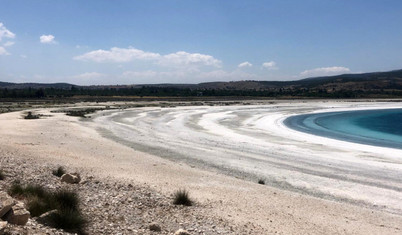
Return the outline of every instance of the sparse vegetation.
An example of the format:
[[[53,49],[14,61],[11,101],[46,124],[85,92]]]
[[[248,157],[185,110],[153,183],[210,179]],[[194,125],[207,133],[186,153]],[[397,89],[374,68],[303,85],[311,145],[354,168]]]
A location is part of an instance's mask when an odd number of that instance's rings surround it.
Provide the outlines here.
[[[33,197],[29,197],[27,204],[27,208],[30,213],[32,217],[36,217],[41,215],[47,212],[48,211],[52,210],[53,205],[50,204],[52,204],[50,200],[43,200],[43,198],[32,196]]]
[[[174,199],[173,204],[177,205],[192,206],[193,203],[191,199],[190,199],[187,191],[183,189],[184,190],[179,190],[174,193]]]
[[[258,185],[259,184],[265,185],[265,180],[263,179],[259,179],[258,181]]]
[[[86,227],[87,222],[86,220],[80,212],[76,210],[66,209],[68,210],[57,210],[57,212],[51,214],[49,218],[51,224],[56,228],[64,229],[65,230],[69,232],[81,234],[85,234],[84,228]]]
[[[9,194],[12,196],[23,198],[27,198],[36,197],[43,198],[47,196],[48,196],[47,193],[42,186],[29,184],[25,186],[23,186],[18,182],[14,182],[16,183],[13,183],[9,190]]]
[[[29,184],[24,186],[17,182],[12,185],[9,190],[9,194],[13,196],[25,199],[27,202],[27,208],[33,217],[39,216],[49,211],[56,210],[55,212],[50,214],[48,224],[56,228],[60,228],[72,233],[85,234],[84,230],[87,223],[86,219],[83,216],[80,211],[79,204],[79,198],[77,193],[65,190],[60,190],[55,192],[51,192],[43,188],[42,186]]]
[[[61,166],[56,169],[58,170],[54,170],[53,169],[52,174],[58,177],[60,177],[66,173],[65,169]]]
[[[25,117],[23,118],[26,119],[39,119],[39,115],[33,114],[33,113],[29,111]]]
[[[100,108],[87,108],[89,109],[74,110],[70,110],[66,111],[66,115],[71,116],[81,117],[86,118],[86,115],[89,114],[93,113],[99,110],[104,110]]]
[[[79,200],[78,195],[74,192],[69,191],[65,190],[61,190],[56,192],[52,195],[57,205],[56,205],[58,210],[63,210],[61,211],[68,210],[78,211],[79,207]]]
[[[0,169],[0,180],[4,180],[5,178],[5,177],[4,173],[2,169]]]

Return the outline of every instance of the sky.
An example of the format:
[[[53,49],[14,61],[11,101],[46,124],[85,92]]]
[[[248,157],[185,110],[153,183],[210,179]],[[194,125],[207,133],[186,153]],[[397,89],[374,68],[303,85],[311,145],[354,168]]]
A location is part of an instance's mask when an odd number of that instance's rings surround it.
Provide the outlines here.
[[[81,85],[101,85],[163,83],[194,83],[216,81],[259,80],[267,81],[280,80],[296,80],[309,77],[402,69],[402,0],[256,0],[250,1],[198,0],[149,0],[145,1],[123,0],[35,0],[0,0],[0,82],[65,82]]]

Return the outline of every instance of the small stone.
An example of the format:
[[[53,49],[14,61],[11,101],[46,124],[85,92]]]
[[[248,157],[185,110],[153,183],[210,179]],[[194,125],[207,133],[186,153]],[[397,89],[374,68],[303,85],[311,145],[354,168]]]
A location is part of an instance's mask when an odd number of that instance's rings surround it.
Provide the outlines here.
[[[175,235],[190,235],[190,234],[187,230],[181,229],[177,230],[174,234]]]
[[[156,223],[152,223],[149,225],[149,229],[152,231],[160,232],[161,231],[161,227]]]
[[[6,215],[7,219],[7,221],[11,224],[21,225],[25,225],[30,217],[30,212],[25,209],[24,204],[25,203],[19,202],[15,205],[14,205],[8,215]]]
[[[77,173],[66,173],[68,174],[63,174],[61,177],[61,182],[65,182],[67,183],[74,184],[79,183],[81,179],[79,174]]]
[[[0,192],[0,218],[4,216],[6,213],[10,211],[13,205],[15,205],[15,202],[13,198],[8,195],[8,194],[4,192]]]
[[[45,225],[51,226],[52,224],[51,219],[50,221],[50,217],[56,213],[57,213],[57,210],[53,210],[49,211],[41,215],[37,218],[37,221]]]
[[[4,221],[0,221],[0,234],[3,234],[4,231],[7,226],[8,222]]]

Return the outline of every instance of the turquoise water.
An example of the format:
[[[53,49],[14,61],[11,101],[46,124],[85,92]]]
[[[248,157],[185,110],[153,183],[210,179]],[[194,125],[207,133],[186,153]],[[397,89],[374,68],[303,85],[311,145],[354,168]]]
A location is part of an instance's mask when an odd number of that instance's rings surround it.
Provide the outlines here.
[[[387,109],[385,110],[372,110],[354,111],[338,112],[320,113],[300,115],[289,117],[284,122],[288,127],[296,130],[316,135],[342,140],[364,144],[402,149],[402,109]]]

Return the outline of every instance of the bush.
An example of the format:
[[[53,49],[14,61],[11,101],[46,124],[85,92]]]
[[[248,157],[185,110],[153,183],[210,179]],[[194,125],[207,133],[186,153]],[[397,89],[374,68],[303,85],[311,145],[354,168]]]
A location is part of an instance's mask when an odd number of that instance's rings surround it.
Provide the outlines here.
[[[57,168],[57,170],[53,170],[52,173],[54,175],[58,177],[60,177],[66,173],[65,169],[64,168],[60,166],[60,167]]]
[[[11,186],[9,190],[8,189],[8,193],[12,196],[16,196],[23,195],[24,191],[23,187],[18,183],[16,183],[14,182]]]
[[[43,200],[43,198],[36,197],[32,197],[28,200],[27,204],[27,208],[30,213],[32,217],[36,217],[41,215],[53,209],[51,208],[53,207],[51,201]]]
[[[84,230],[86,226],[87,222],[87,221],[78,210],[70,210],[66,209],[68,210],[59,210],[55,213],[50,214],[49,221],[54,227],[59,229],[63,229],[68,232],[76,233],[81,234],[85,234]]]
[[[25,186],[23,186],[19,183],[14,182],[8,191],[10,195],[19,198],[23,198],[27,200],[27,208],[30,212],[33,217],[39,216],[44,213],[52,209],[54,203],[52,203],[52,195],[43,188],[42,186],[29,184]]]
[[[3,170],[0,169],[0,180],[4,180],[5,178],[5,176]]]
[[[29,184],[26,186],[25,187],[18,183],[13,183],[10,189],[9,190],[9,194],[12,196],[17,196],[25,198],[34,197],[38,197],[43,198],[49,196],[42,186]]]
[[[177,205],[181,205],[190,206],[193,204],[192,200],[190,199],[187,191],[185,190],[179,190],[174,193],[174,199],[173,204]]]
[[[26,116],[25,115],[24,119],[39,119],[39,115],[32,114],[32,112],[28,112]]]
[[[265,180],[261,179],[259,179],[258,181],[258,185],[259,184],[265,185]]]
[[[34,185],[30,184],[26,186],[24,191],[27,196],[35,196],[45,198],[43,197],[48,197],[50,196],[48,192],[41,186],[39,185]]]
[[[105,110],[101,108],[86,108],[88,109],[74,110],[70,110],[66,111],[66,115],[71,116],[86,118],[87,116],[85,115],[93,113],[100,110]]]
[[[58,210],[74,210],[74,211],[78,210],[79,203],[79,199],[77,194],[75,192],[71,192],[66,190],[61,190],[59,191],[54,193],[53,195],[53,199],[56,205]]]
[[[79,198],[77,193],[62,189],[53,193],[46,190],[41,185],[34,185],[30,184],[23,186],[17,182],[12,184],[9,190],[9,195],[20,197],[26,199],[27,203],[27,209],[34,218],[52,210],[56,210],[56,212],[50,214],[49,219],[49,224],[56,228],[60,228],[70,232],[81,234],[84,234],[84,229],[87,222],[80,212],[79,203]]]

